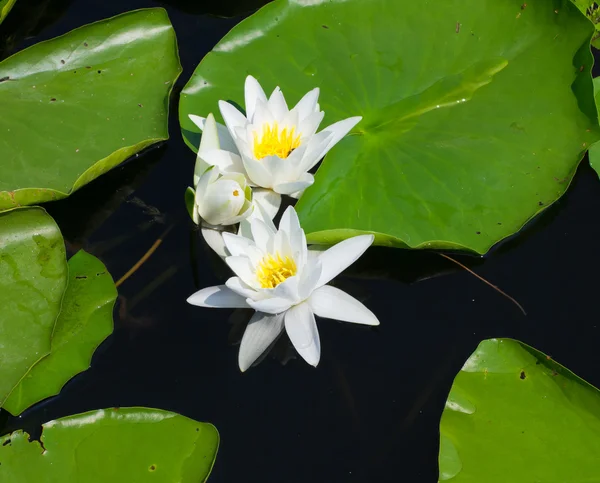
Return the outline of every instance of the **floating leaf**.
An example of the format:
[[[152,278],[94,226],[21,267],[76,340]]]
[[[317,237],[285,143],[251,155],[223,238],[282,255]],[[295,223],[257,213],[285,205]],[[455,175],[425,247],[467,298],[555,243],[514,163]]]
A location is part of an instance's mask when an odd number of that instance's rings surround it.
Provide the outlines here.
[[[16,0],[0,0],[0,23],[3,23],[2,22],[8,14],[16,2]]]
[[[511,483],[556,482],[584,483],[598,480],[598,456],[600,452],[600,392],[546,355],[520,342],[508,339],[493,339],[483,341],[467,361],[455,380],[449,395],[440,425],[441,440],[439,460],[440,481],[505,483],[509,474]]]
[[[30,483],[34,481],[49,483],[77,482],[94,483],[118,482],[197,483],[206,481],[215,460],[220,438],[215,427],[207,423],[200,423],[176,414],[155,409],[137,408],[116,408],[89,412],[56,420],[43,425],[42,445],[36,441],[29,442],[29,434],[17,431],[0,439],[0,456],[2,481],[13,483]]]
[[[69,272],[67,288],[63,298],[61,310],[55,325],[49,354],[34,365],[27,374],[12,391],[3,407],[13,414],[18,414],[35,403],[50,396],[58,394],[63,385],[75,375],[88,369],[92,355],[99,344],[113,332],[113,309],[117,294],[113,280],[103,264],[98,259],[81,250],[68,261]]]
[[[598,174],[600,174],[600,141],[592,145],[589,150],[589,158],[591,166],[595,169]],[[593,79],[595,94],[595,98],[596,106],[600,112],[600,76]]]
[[[202,61],[181,95],[180,120],[186,142],[192,147],[198,146],[198,131],[187,115],[216,112],[219,98],[243,105],[243,85],[246,74],[254,74],[268,91],[279,84],[291,105],[314,86],[321,89],[320,104],[326,115],[323,125],[351,116],[363,115],[362,123],[327,156],[314,182],[296,206],[304,229],[312,242],[332,243],[361,233],[374,233],[378,244],[415,248],[460,248],[484,254],[493,244],[514,233],[563,194],[588,146],[600,138],[592,94],[590,39],[594,30],[592,24],[567,0],[526,2],[487,0],[437,0],[426,3],[409,0],[364,0],[328,1],[276,0],[234,28]]]
[[[572,0],[579,9],[582,12],[593,22],[595,26],[596,32],[592,40],[592,45],[597,48],[600,48],[600,8],[595,0]]]
[[[88,368],[94,350],[113,330],[112,312],[117,293],[111,277],[102,263],[94,257],[82,251],[73,256],[67,264],[63,239],[55,222],[42,208],[32,207],[0,213],[0,346],[0,405],[13,414],[18,414],[34,403],[58,393],[63,385],[72,377]]]
[[[181,70],[174,31],[164,9],[147,9],[128,13],[83,27],[55,39],[40,43],[16,54],[0,63],[0,104],[3,114],[0,120],[0,132],[4,140],[0,145],[0,209],[63,198],[149,145],[168,138],[167,119],[170,92]]]
[[[1,309],[0,314],[0,407],[31,368],[50,351],[51,337],[67,282],[67,266],[64,243],[59,230],[53,219],[40,208],[26,208],[0,214],[0,305]]]

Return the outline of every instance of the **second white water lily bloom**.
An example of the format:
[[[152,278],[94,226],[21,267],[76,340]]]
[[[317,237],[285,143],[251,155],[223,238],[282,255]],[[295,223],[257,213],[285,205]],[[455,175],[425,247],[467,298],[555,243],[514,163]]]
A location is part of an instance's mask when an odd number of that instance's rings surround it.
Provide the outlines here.
[[[314,182],[312,174],[308,173],[326,154],[337,143],[363,118],[353,117],[337,122],[317,133],[316,132],[324,116],[318,105],[319,89],[313,89],[304,96],[295,107],[289,110],[281,89],[277,87],[268,99],[258,81],[253,76],[248,76],[245,83],[245,116],[230,103],[223,101],[219,101],[219,107],[227,128],[237,148],[246,173],[251,182],[257,186],[270,189],[277,193],[299,197],[304,190]],[[209,155],[214,157],[213,164],[223,163],[224,153],[214,152]],[[238,162],[229,160],[232,164]]]
[[[277,231],[273,225],[259,219],[251,219],[252,239],[228,233],[222,235],[230,255],[225,260],[236,275],[228,280],[225,285],[206,288],[188,298],[189,303],[203,307],[224,308],[254,308],[256,312],[249,323],[242,339],[239,355],[239,366],[242,371],[248,369],[281,334],[284,328],[298,353],[310,364],[316,366],[320,359],[320,340],[315,320],[315,316],[368,325],[380,325],[376,316],[360,302],[344,292],[326,284],[360,257],[373,242],[373,235],[362,235],[348,239],[318,254],[308,251],[305,234],[300,225],[295,210],[290,206],[283,215]]]

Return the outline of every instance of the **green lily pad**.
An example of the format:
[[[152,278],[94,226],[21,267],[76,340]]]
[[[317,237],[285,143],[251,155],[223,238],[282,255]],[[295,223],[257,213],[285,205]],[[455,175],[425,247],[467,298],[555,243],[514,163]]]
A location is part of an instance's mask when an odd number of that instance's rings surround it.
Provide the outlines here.
[[[55,39],[40,43],[16,54],[0,63],[0,108],[3,113],[0,123],[0,134],[4,142],[0,144],[0,210],[22,205],[32,204],[63,198],[146,147],[168,138],[167,119],[170,92],[181,70],[174,31],[163,8],[135,11],[82,27]]]
[[[596,31],[592,40],[592,45],[597,48],[600,48],[600,8],[595,0],[572,0],[574,4],[578,7],[581,12],[585,14],[592,22],[595,26]]]
[[[95,411],[59,419],[43,425],[41,444],[37,441],[29,442],[29,434],[17,431],[0,439],[0,456],[2,481],[8,483],[30,483],[36,481],[51,483],[75,482],[100,483],[164,482],[197,483],[206,481],[215,460],[220,438],[215,427],[207,423],[201,423],[173,413],[154,409],[138,408],[116,408]]]
[[[7,410],[12,414],[18,414],[37,402],[59,393],[64,384],[75,375],[89,368],[92,355],[99,344],[113,332],[113,307],[118,294],[112,278],[101,261],[81,250],[68,261],[68,285],[63,297],[62,306],[53,330],[50,353],[35,364],[12,391],[3,406]]]
[[[0,314],[0,407],[12,391],[33,366],[50,352],[52,334],[67,282],[67,266],[64,243],[60,231],[52,218],[39,208],[26,208],[0,214],[0,305],[1,309]]]
[[[2,22],[8,14],[16,2],[16,0],[0,0],[0,23],[3,23]]]
[[[589,157],[590,163],[596,172],[600,175],[600,141],[592,145],[589,150]],[[600,76],[593,79],[595,95],[595,102],[598,109],[600,112]]]
[[[73,256],[67,264],[63,239],[53,219],[42,208],[30,207],[0,213],[0,305],[3,309],[0,317],[0,405],[15,415],[41,400],[56,394],[69,379],[88,368],[93,353],[97,347],[113,330],[112,312],[117,293],[113,280],[103,264],[93,256],[82,251]]]
[[[586,483],[598,480],[598,456],[600,452],[600,391],[542,353],[518,341],[507,339],[484,340],[468,360],[454,381],[442,417],[440,428],[441,437],[439,461],[440,481],[505,483],[509,474],[511,483],[554,482]]]
[[[492,245],[521,229],[523,225],[564,193],[587,147],[600,138],[590,72],[593,60],[588,46],[595,28],[569,0],[526,2],[511,0],[435,0],[427,3],[410,0],[347,0],[343,2],[276,0],[235,27],[203,60],[181,94],[180,121],[187,145],[197,146],[198,131],[187,115],[216,112],[219,98],[243,105],[243,85],[246,74],[255,75],[268,92],[279,84],[291,105],[315,85],[321,89],[320,104],[326,115],[323,126],[354,115],[363,115],[363,121],[329,153],[316,175],[315,184],[307,190],[296,207],[310,242],[331,243],[362,233],[375,233],[377,244],[416,248],[459,248],[484,254]]]

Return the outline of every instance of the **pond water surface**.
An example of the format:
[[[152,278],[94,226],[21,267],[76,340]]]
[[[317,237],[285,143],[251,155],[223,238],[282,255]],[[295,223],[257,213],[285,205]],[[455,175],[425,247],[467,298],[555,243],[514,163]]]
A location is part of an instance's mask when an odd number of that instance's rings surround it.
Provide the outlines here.
[[[591,383],[600,387],[597,353],[600,333],[597,304],[600,258],[594,248],[600,237],[600,181],[585,159],[568,193],[514,238],[494,250],[485,259],[456,255],[458,259],[517,299],[527,312],[525,317],[515,305],[476,278],[436,254],[376,248],[337,280],[339,286],[368,305],[382,322],[378,329],[320,320],[322,361],[316,370],[296,357],[285,340],[259,365],[242,374],[237,367],[237,344],[248,316],[228,310],[208,310],[188,305],[185,298],[201,287],[223,283],[229,274],[225,266],[203,243],[186,212],[182,196],[191,179],[195,157],[182,141],[177,116],[178,94],[200,60],[241,17],[221,18],[205,14],[209,11],[231,12],[234,5],[224,0],[188,2],[140,0],[20,0],[0,29],[0,41],[9,45],[4,55],[69,31],[79,26],[140,7],[165,6],[176,29],[184,71],[174,95],[170,117],[171,141],[149,151],[94,182],[69,199],[46,206],[63,231],[71,255],[82,247],[104,261],[116,281],[161,237],[165,239],[153,256],[120,287],[113,335],[96,351],[91,369],[69,382],[60,395],[34,406],[17,419],[2,415],[2,434],[21,427],[38,435],[40,423],[93,409],[116,406],[145,406],[171,410],[197,420],[213,422],[221,434],[221,446],[210,482],[311,483],[364,482],[437,482],[438,424],[453,377],[481,340],[493,337],[514,337],[548,354]]]

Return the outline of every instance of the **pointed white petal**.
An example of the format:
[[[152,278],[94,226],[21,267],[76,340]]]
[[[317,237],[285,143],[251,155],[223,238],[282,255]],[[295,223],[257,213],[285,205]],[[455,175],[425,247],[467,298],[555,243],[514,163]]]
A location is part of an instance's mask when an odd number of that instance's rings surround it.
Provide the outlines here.
[[[210,149],[202,152],[198,157],[201,157],[207,164],[218,167],[223,173],[240,173],[245,175],[246,173],[241,157],[234,153],[219,149]]]
[[[293,182],[277,184],[273,187],[274,191],[283,195],[287,195],[291,196],[297,193],[300,193],[310,186],[314,183],[314,179],[313,175],[309,173],[305,173],[301,180]]]
[[[258,99],[263,102],[267,102],[267,98],[264,91],[258,81],[254,77],[249,75],[246,79],[245,84],[245,100],[246,116],[251,123],[254,116],[256,103]]]
[[[254,300],[257,296],[257,292],[249,286],[244,283],[239,277],[232,277],[227,280],[225,285],[230,289],[237,294],[241,296],[245,299],[250,298]]]
[[[259,161],[269,173],[270,177],[270,185],[273,186],[279,183],[295,180],[293,165],[289,163],[288,159],[284,158],[283,159],[276,156],[266,156]]]
[[[187,300],[188,303],[202,307],[215,308],[247,308],[249,307],[245,299],[228,288],[224,285],[205,288],[199,291],[190,296]]]
[[[297,259],[303,252],[306,248],[305,238],[303,237],[304,233],[302,229],[295,209],[290,205],[283,214],[279,224],[279,231],[286,233],[292,249],[294,259]],[[303,263],[305,258],[304,257],[302,261]]]
[[[252,266],[249,259],[244,256],[228,256],[225,260],[227,264],[240,279],[246,284],[252,288],[257,289],[259,288],[258,282]]]
[[[225,245],[232,256],[245,256],[247,251],[249,247],[255,245],[253,240],[237,235],[230,233],[223,233],[223,240]]]
[[[221,149],[235,153],[239,151],[238,150],[234,141],[226,126],[218,122],[216,123],[220,146]],[[206,118],[201,117],[193,115],[189,115],[189,117],[200,130],[204,132],[205,121],[206,123]]]
[[[260,187],[267,188],[271,188],[272,184],[272,178],[269,172],[261,162],[254,159],[250,157],[244,155],[242,157],[243,163],[249,178],[251,182]]]
[[[268,101],[268,106],[275,119],[279,122],[284,118],[289,111],[288,107],[283,94],[280,88],[276,87]]]
[[[247,304],[257,311],[272,314],[278,314],[286,311],[292,306],[292,302],[288,299],[284,298],[273,297],[268,299],[258,300],[246,299]]]
[[[274,298],[279,298],[288,300],[290,303],[290,305],[295,304],[300,302],[298,286],[299,284],[299,280],[297,276],[292,276],[281,283],[274,288],[271,292]]]
[[[274,116],[271,112],[268,106],[267,102],[259,99],[256,103],[254,115],[252,122],[254,129],[261,129],[266,124],[272,124],[276,120]]]
[[[301,273],[298,288],[299,300],[305,300],[309,298],[317,286],[322,272],[322,267],[318,257],[308,255],[306,263]]]
[[[329,126],[322,131],[323,132],[332,133],[332,136],[328,144],[323,151],[318,157],[317,161],[325,156],[330,149],[336,144],[354,128],[362,119],[362,117],[358,116],[340,121]]]
[[[265,214],[272,220],[277,214],[279,210],[281,203],[281,195],[269,189],[257,188],[253,190],[253,202],[261,207]]]
[[[285,313],[285,329],[293,345],[306,362],[316,367],[320,359],[320,339],[313,312],[307,303],[303,303],[293,307]]]
[[[320,91],[318,87],[306,93],[303,97],[293,109],[298,112],[299,120],[301,121],[306,118],[313,113],[318,111],[318,99]]]
[[[199,147],[199,152],[206,150],[213,149],[220,149],[220,145],[216,122],[213,114],[211,112],[207,117],[205,121],[204,129],[202,135]]]
[[[229,132],[232,137],[235,140],[234,134],[237,127],[245,127],[248,122],[245,116],[235,107],[231,104],[227,102],[223,101],[219,101],[218,105],[222,116]]]
[[[361,235],[344,240],[320,254],[319,259],[322,265],[322,273],[318,285],[319,287],[325,285],[359,258],[368,248],[373,243],[374,235]]]
[[[306,150],[302,159],[298,164],[297,168],[298,172],[303,173],[308,171],[314,167],[322,158],[322,154],[329,144],[332,137],[332,133],[325,132],[321,132],[314,135],[308,142]]]
[[[318,128],[324,117],[324,112],[322,111],[320,112],[315,112],[311,114],[300,122],[298,126],[298,134],[301,134],[303,140],[307,140],[315,134]]]
[[[269,226],[260,219],[254,218],[251,222],[252,237],[257,247],[264,252],[268,253],[272,251],[272,245],[274,236],[276,232],[273,232]]]
[[[284,314],[273,315],[256,312],[250,320],[242,338],[238,357],[239,367],[242,372],[246,371],[271,345],[282,333],[284,326]]]
[[[224,242],[223,237],[223,233],[216,229],[210,228],[203,226],[201,230],[202,235],[207,244],[215,253],[221,257],[225,257],[229,255]]]
[[[308,300],[309,304],[316,316],[342,321],[374,326],[379,325],[379,321],[375,315],[365,306],[353,297],[339,289],[328,285],[325,285],[314,291]]]

